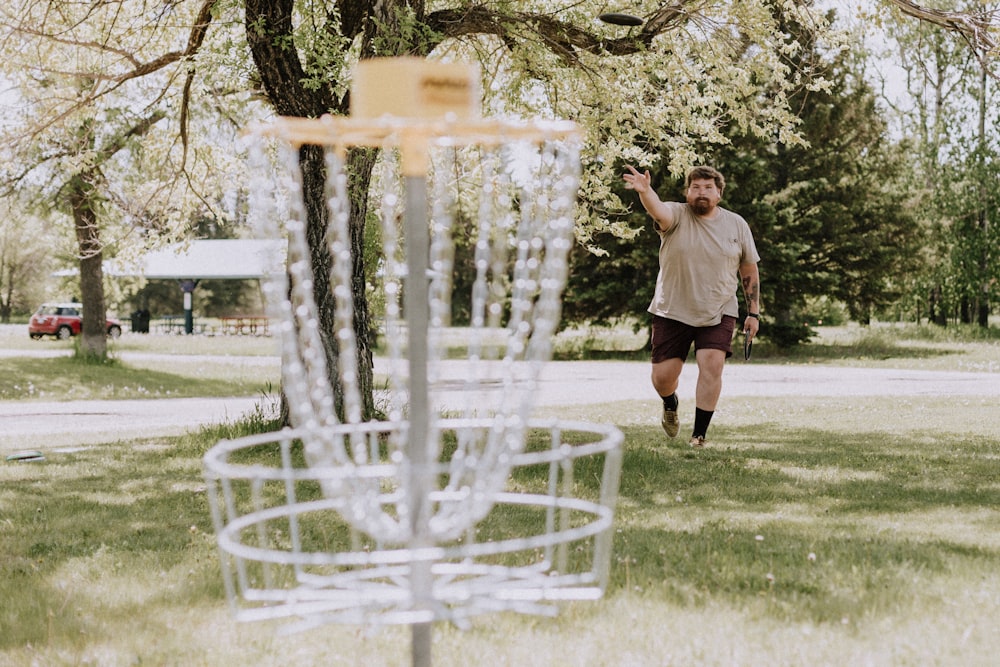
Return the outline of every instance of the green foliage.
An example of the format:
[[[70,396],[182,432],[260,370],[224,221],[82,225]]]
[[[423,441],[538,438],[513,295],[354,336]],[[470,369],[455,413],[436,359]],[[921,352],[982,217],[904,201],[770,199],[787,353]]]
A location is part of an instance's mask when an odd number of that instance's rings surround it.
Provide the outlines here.
[[[807,299],[806,305],[802,312],[804,323],[813,325],[840,326],[847,324],[849,317],[847,310],[842,303],[828,297]]]
[[[272,393],[272,388],[269,384],[261,393],[261,401],[255,404],[253,410],[237,419],[203,427],[199,433],[185,436],[178,445],[178,449],[186,449],[195,455],[203,454],[212,443],[222,440],[232,440],[242,437],[278,431],[284,426],[279,411],[279,398]]]
[[[789,16],[774,14],[772,18],[789,41],[798,45],[790,57],[794,70],[815,72],[827,82],[826,87],[802,87],[790,93],[791,107],[797,110],[799,136],[809,144],[777,141],[777,136],[744,131],[737,123],[727,127],[728,142],[700,144],[703,160],[719,168],[728,178],[723,205],[743,215],[751,225],[761,256],[762,300],[767,319],[760,335],[785,348],[810,338],[808,302],[824,296],[846,304],[850,316],[865,322],[878,310],[896,302],[905,292],[900,277],[908,274],[916,263],[915,248],[921,242],[916,225],[903,206],[899,157],[886,147],[884,126],[875,107],[872,93],[847,55],[826,56],[816,35]],[[596,235],[590,242],[607,256],[589,258],[576,251],[564,310],[572,322],[646,311],[655,278],[655,243],[618,242]],[[661,198],[674,200],[683,185],[660,165],[651,170]],[[634,214],[625,219],[631,229],[649,226],[646,216]],[[615,185],[611,190],[641,212],[634,195]]]
[[[46,280],[55,262],[55,236],[46,225],[35,200],[38,190],[25,188],[15,196],[0,197],[0,321],[9,322],[12,315],[33,312],[46,298]]]
[[[921,241],[917,225],[905,208],[898,157],[885,145],[885,129],[876,111],[871,90],[845,57],[823,62],[815,52],[802,52],[808,64],[822,70],[831,84],[827,90],[801,90],[792,97],[798,103],[801,135],[810,143],[806,146],[772,144],[744,135],[734,136],[731,144],[711,151],[712,160],[729,179],[724,203],[748,218],[761,254],[763,306],[770,320],[760,334],[791,344],[810,335],[803,324],[808,299],[827,296],[843,302],[852,318],[866,323],[875,311],[897,301],[905,293],[899,278],[911,272],[916,264],[916,249]],[[788,25],[788,33],[804,38],[800,25]]]
[[[1000,219],[1000,196],[995,185],[1000,177],[1000,167],[997,163],[997,154],[984,145],[970,151],[965,159],[942,170],[942,186],[936,193],[936,200],[948,223],[943,231],[950,246],[943,268],[945,272],[941,277],[943,306],[959,314],[960,322],[971,323],[977,321],[983,326],[985,317],[971,311],[982,308],[988,317],[992,304],[1000,301],[1000,262],[996,261],[997,249],[1000,245],[1000,226],[994,223]]]
[[[594,236],[590,241],[600,252],[596,252],[580,244],[574,245],[570,255],[570,273],[564,296],[563,311],[563,325],[591,322],[601,324],[611,323],[624,316],[638,317],[644,325],[649,318],[645,314],[651,302],[658,270],[658,252],[659,238],[647,221],[644,228],[633,238],[622,239],[607,233]],[[640,225],[639,214],[633,214],[630,219]]]
[[[815,333],[807,324],[794,321],[777,319],[767,323],[766,334],[762,332],[759,337],[774,343],[778,348],[789,348],[810,340]]]
[[[410,55],[427,56],[442,40],[444,36],[418,17],[414,9],[407,3],[398,3],[387,16],[373,16],[372,19],[376,26],[376,35],[372,42],[372,54],[377,57],[386,57]]]
[[[997,119],[997,90],[989,70],[991,62],[973,57],[968,43],[942,27],[893,16],[887,23],[888,32],[899,46],[897,57],[903,72],[910,106],[896,111],[895,119],[905,137],[912,191],[911,206],[930,239],[921,252],[922,267],[906,285],[917,318],[926,317],[940,326],[955,321],[987,327],[993,306],[1000,298],[995,257],[998,240],[995,222],[1000,214],[997,196],[997,157],[1000,146]]]
[[[332,11],[319,16],[313,16],[299,24],[299,33],[296,37],[295,42],[303,45],[305,50],[303,63],[306,76],[301,83],[308,90],[316,90],[322,87],[330,86],[336,98],[346,95],[349,76],[351,40],[342,35],[338,29],[339,17],[336,8]]]

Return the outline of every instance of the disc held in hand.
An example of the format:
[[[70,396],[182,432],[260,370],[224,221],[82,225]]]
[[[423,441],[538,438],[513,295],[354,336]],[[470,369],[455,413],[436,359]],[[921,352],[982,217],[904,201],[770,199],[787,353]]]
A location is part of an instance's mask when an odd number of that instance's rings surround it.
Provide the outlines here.
[[[641,18],[633,15],[622,13],[613,13],[601,13],[598,18],[605,23],[624,26],[638,26],[642,25],[643,21]]]

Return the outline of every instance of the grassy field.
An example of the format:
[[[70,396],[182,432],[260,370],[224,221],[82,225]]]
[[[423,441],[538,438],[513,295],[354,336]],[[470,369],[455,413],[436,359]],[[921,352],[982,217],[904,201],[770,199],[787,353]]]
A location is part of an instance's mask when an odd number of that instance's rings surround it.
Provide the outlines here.
[[[276,338],[250,336],[152,335],[125,334],[119,339],[109,341],[109,362],[102,365],[89,364],[72,358],[75,341],[29,340],[26,327],[0,326],[0,349],[8,351],[0,359],[0,400],[70,400],[203,397],[243,395],[258,395],[278,386],[280,382]]]
[[[994,665],[1000,652],[1000,401],[1000,344],[990,339],[956,340],[917,330],[851,331],[828,330],[818,344],[781,358],[762,346],[766,361],[997,371],[997,395],[970,398],[923,396],[863,401],[810,397],[732,399],[712,431],[721,446],[698,452],[667,442],[645,406],[611,401],[598,407],[626,433],[610,586],[603,600],[565,604],[556,619],[504,614],[480,617],[466,632],[441,623],[434,627],[434,666],[887,665]],[[218,439],[242,434],[245,426],[229,424],[183,437],[113,442],[61,456],[42,464],[0,464],[0,665],[409,665],[409,631],[398,626],[371,633],[355,626],[327,626],[293,635],[280,635],[278,623],[238,624],[226,605],[202,477],[202,456]],[[596,419],[594,406],[558,409],[562,419]],[[152,372],[127,365],[136,378]],[[181,378],[195,364],[172,371]]]

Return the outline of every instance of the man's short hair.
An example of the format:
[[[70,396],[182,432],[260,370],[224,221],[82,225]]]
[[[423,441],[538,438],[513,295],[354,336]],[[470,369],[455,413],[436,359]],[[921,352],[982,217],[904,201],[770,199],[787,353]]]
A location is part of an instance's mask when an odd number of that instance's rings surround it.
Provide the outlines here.
[[[696,166],[689,171],[686,178],[685,187],[689,187],[693,180],[706,180],[710,179],[714,181],[721,194],[725,186],[725,180],[722,174],[714,168],[707,166]]]

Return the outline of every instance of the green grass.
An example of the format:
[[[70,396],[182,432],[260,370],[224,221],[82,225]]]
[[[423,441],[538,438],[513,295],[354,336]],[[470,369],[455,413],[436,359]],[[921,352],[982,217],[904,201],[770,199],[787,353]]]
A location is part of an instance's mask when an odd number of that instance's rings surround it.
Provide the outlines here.
[[[810,343],[789,349],[777,349],[764,338],[754,345],[754,361],[770,363],[818,363],[830,365],[992,372],[1000,371],[1000,329],[994,327],[987,330],[969,326],[954,326],[949,327],[881,324],[865,327],[852,326],[819,328],[818,334]]]
[[[623,415],[626,441],[610,588],[602,602],[567,604],[555,620],[504,614],[478,619],[468,632],[435,625],[434,665],[498,664],[507,665],[865,664],[987,664],[1000,648],[1000,486],[996,479],[998,418],[989,412],[989,399],[918,399],[900,408],[888,399],[844,419],[832,419],[829,402],[821,398],[740,401],[713,425],[713,448],[698,452],[665,444],[657,425],[638,424],[639,408],[624,404],[607,406]],[[284,665],[295,655],[297,664],[408,665],[408,637],[400,627],[369,636],[352,627],[328,627],[287,637],[274,634],[275,623],[240,625],[228,618],[201,474],[201,456],[218,438],[239,435],[244,430],[234,425],[175,439],[123,442],[50,457],[45,463],[0,466],[0,599],[5,600],[0,616],[0,664],[53,664]],[[933,427],[912,419],[936,414]]]
[[[0,356],[0,400],[75,400],[105,398],[179,397],[233,395],[254,395],[279,382],[279,368],[273,360],[278,342],[270,337],[154,335],[126,335],[108,345],[114,364],[87,370],[85,364],[74,365],[71,359]],[[776,349],[764,339],[755,344],[752,363],[807,364],[992,372],[1000,372],[1000,336],[967,327],[952,327],[879,325],[866,328],[856,327],[821,328],[816,341],[791,350]],[[554,342],[556,359],[615,359],[647,361],[648,351],[641,348],[643,336],[626,327],[613,330],[600,328],[562,331]],[[0,327],[0,349],[25,350],[69,357],[73,349],[73,341],[31,340],[20,327]],[[450,356],[465,357],[465,348],[455,348]],[[736,354],[729,363],[746,363]]]
[[[78,361],[71,357],[37,359],[21,358],[0,358],[0,400],[53,400],[60,401],[105,399],[170,398],[257,395],[278,384],[278,366],[264,368],[217,361],[194,360],[182,361],[143,361],[128,363],[116,361],[101,365]]]
[[[114,349],[121,352],[146,352],[164,354],[191,355],[221,355],[262,356],[278,354],[278,338],[274,336],[195,335],[139,334],[126,333],[119,340],[111,342]]]
[[[647,666],[686,665],[992,665],[1000,651],[1000,438],[1000,411],[993,397],[870,397],[859,403],[842,397],[724,398],[712,426],[711,448],[696,452],[666,440],[649,417],[656,405],[645,401],[552,409],[550,417],[616,422],[626,435],[609,589],[601,601],[564,604],[556,619],[502,613],[478,618],[466,632],[441,623],[434,626],[433,665]],[[243,424],[227,424],[183,437],[121,441],[72,452],[52,452],[43,463],[0,463],[0,665],[409,665],[409,631],[395,626],[372,634],[354,626],[327,626],[293,635],[278,634],[278,622],[239,624],[229,616],[202,475],[202,456],[217,440],[275,428],[260,413]],[[997,371],[1000,358],[995,340],[938,340],[879,332],[865,342],[846,330],[832,333],[797,362],[848,363],[865,353],[885,365]],[[166,382],[158,373],[210,384],[216,380],[187,376],[205,364],[174,364],[174,369],[122,368],[123,362],[99,369],[109,377],[116,372]],[[86,368],[42,365],[59,361],[0,358],[0,384],[38,364],[41,378]],[[514,481],[528,486],[539,481],[524,475]]]
[[[280,369],[276,359],[265,358],[275,354],[276,340],[267,337],[134,335],[126,333],[121,339],[109,341],[109,359],[101,364],[73,357],[74,341],[32,340],[18,327],[0,327],[0,349],[12,351],[0,358],[0,400],[37,400],[56,401],[114,399],[172,398],[257,395],[280,383]],[[40,356],[15,356],[22,350]]]

